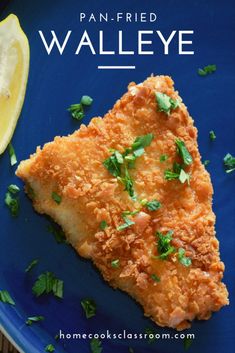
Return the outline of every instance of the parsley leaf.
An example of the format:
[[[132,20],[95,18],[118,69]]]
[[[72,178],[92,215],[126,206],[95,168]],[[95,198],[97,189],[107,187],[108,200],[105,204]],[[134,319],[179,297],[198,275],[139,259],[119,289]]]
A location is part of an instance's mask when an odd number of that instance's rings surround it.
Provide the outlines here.
[[[193,160],[191,155],[188,150],[183,141],[179,139],[178,138],[175,142],[177,147],[177,151],[180,156],[182,159],[185,165],[189,165],[192,164]]]
[[[91,353],[101,353],[103,349],[102,346],[102,342],[98,339],[94,338],[92,339],[91,339],[90,343]]]
[[[151,274],[151,277],[154,282],[160,282],[160,278],[155,274]]]
[[[111,261],[111,266],[114,268],[118,268],[119,266],[119,259],[116,259]]]
[[[185,337],[183,342],[184,346],[184,349],[187,350],[191,347],[192,343],[193,342],[191,338],[189,338]]]
[[[7,192],[5,196],[5,203],[7,207],[8,207],[13,217],[17,217],[19,213],[20,206],[18,198],[13,197],[11,193],[9,192]]]
[[[165,235],[164,236],[161,232],[157,232],[156,235],[158,239],[157,244],[157,245],[158,252],[160,255],[156,257],[159,258],[163,260],[167,259],[169,255],[173,253],[175,250],[175,248],[170,244],[172,239],[173,231],[167,231],[169,232]]]
[[[101,230],[105,230],[105,229],[108,225],[106,221],[104,220],[102,220],[100,224],[100,228]]]
[[[117,227],[117,230],[120,231],[121,231],[135,224],[135,222],[134,222],[127,217],[128,216],[123,215],[123,217],[124,221],[126,222]]]
[[[92,104],[93,100],[90,96],[86,95],[82,96],[80,104],[81,103],[82,105],[89,106]]]
[[[36,322],[43,321],[44,319],[44,317],[42,316],[35,316],[31,317],[28,317],[26,321],[24,322],[29,326],[30,326],[34,323]]]
[[[181,264],[187,267],[191,265],[192,261],[191,263],[191,259],[185,256],[185,250],[183,248],[179,248],[178,251],[178,259]]]
[[[54,237],[57,243],[59,244],[63,243],[67,243],[67,242],[64,231],[63,231],[59,225],[51,223],[52,224],[48,224],[47,229]]]
[[[190,175],[187,173],[182,169],[181,170],[179,176],[179,180],[181,183],[185,183],[187,180],[188,185],[190,181]]]
[[[155,199],[154,200],[146,202],[145,207],[146,205],[146,208],[150,211],[155,211],[161,208],[161,203]]]
[[[117,177],[120,182],[124,184],[125,188],[124,190],[127,191],[130,196],[135,200],[136,198],[134,191],[133,185],[133,181],[129,173],[129,169],[134,167],[135,162],[136,158],[141,156],[145,152],[144,148],[150,145],[154,137],[154,134],[147,134],[142,136],[137,137],[130,148],[126,148],[122,154],[118,151],[114,150],[111,156],[106,159],[103,163],[104,167],[114,176]]]
[[[127,191],[130,196],[131,197],[135,199],[135,194],[133,186],[133,181],[130,176],[129,172],[126,166],[125,167],[125,173],[122,177],[118,177],[118,180],[125,186],[124,191]]]
[[[55,351],[55,347],[51,344],[49,344],[45,347],[45,351],[48,352],[54,352]]]
[[[35,259],[31,261],[25,270],[25,273],[27,273],[31,271],[33,267],[35,267],[38,263],[39,260],[37,259]]]
[[[41,296],[42,294],[46,294],[53,293],[54,295],[55,296],[59,298],[63,298],[63,281],[56,278],[54,274],[50,272],[45,272],[40,275],[34,284],[33,289],[32,287],[33,294],[37,297]]]
[[[84,113],[84,109],[81,103],[77,104],[73,104],[69,106],[68,110],[71,114],[74,119],[77,120],[82,120],[85,115]]]
[[[93,100],[90,96],[85,95],[83,96],[82,97],[80,103],[76,104],[72,104],[67,110],[71,113],[72,117],[76,120],[82,120],[85,115],[84,110],[84,106],[89,106],[92,104]]]
[[[96,315],[96,303],[91,299],[86,298],[86,299],[81,300],[81,305],[84,310],[87,320],[88,319]]]
[[[144,153],[144,148],[150,145],[154,137],[154,135],[152,133],[137,137],[132,145],[132,152],[133,152],[135,156],[139,157],[140,156]]]
[[[158,92],[156,93],[155,93],[158,106],[158,111],[166,113],[168,115],[170,115],[171,111],[175,109],[179,106],[179,104],[178,100],[174,99],[164,93]]]
[[[129,353],[134,353],[134,349],[131,347],[128,348]]]
[[[112,155],[103,162],[104,167],[114,176],[116,177],[120,177],[121,175],[121,164],[125,163],[124,162],[123,157],[121,153],[117,151],[115,151]]]
[[[54,201],[58,204],[60,204],[62,200],[62,197],[55,192],[52,192],[51,196]]]
[[[169,181],[179,179],[179,173],[175,173],[174,171],[169,170],[165,170],[164,175],[165,179]]]
[[[213,141],[216,139],[216,136],[214,131],[212,129],[209,133],[210,140]]]
[[[148,338],[148,342],[149,344],[153,343],[156,339],[155,335],[155,331],[151,328],[150,327],[146,327],[145,330],[146,331],[144,331]]]
[[[227,153],[224,158],[224,160],[223,158],[224,164],[227,169],[226,168],[226,173],[229,173],[235,170],[235,157],[234,157],[229,153]]]
[[[0,290],[0,301],[4,303],[10,304],[11,305],[15,305],[15,302],[14,301],[7,290]]]
[[[168,156],[164,154],[160,156],[160,162],[163,162],[167,160],[168,158]]]
[[[20,189],[17,185],[13,184],[12,184],[8,186],[8,191],[12,194],[17,194],[20,190]]]
[[[17,164],[17,160],[14,148],[12,144],[10,142],[8,146],[8,151],[10,158],[10,162],[11,166],[15,166],[13,165]]]
[[[199,68],[198,70],[198,74],[201,76],[207,76],[207,75],[215,72],[217,68],[216,65],[212,64],[214,65],[208,65],[203,68],[204,69]]]
[[[210,163],[210,160],[205,160],[203,163],[205,167]]]

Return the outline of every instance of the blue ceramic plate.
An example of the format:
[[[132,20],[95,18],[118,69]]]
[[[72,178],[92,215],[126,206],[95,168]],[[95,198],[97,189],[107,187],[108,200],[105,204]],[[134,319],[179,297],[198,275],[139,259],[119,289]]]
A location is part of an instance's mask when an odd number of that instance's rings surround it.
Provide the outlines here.
[[[142,82],[150,73],[171,75],[199,130],[199,145],[202,158],[211,160],[209,167],[215,191],[213,208],[217,216],[216,228],[222,257],[226,266],[224,282],[228,285],[231,303],[206,322],[194,322],[189,332],[194,333],[196,337],[190,348],[191,353],[233,353],[235,348],[234,323],[234,285],[235,173],[225,174],[222,159],[227,152],[235,154],[234,140],[235,136],[235,44],[235,10],[234,1],[196,0],[133,1],[129,0],[110,1],[46,0],[11,0],[1,14],[1,18],[12,12],[18,16],[29,39],[31,50],[31,63],[29,79],[24,107],[12,141],[19,160],[27,158],[37,146],[53,139],[54,135],[67,135],[79,127],[79,123],[73,121],[66,110],[70,104],[78,101],[83,94],[88,94],[94,98],[94,103],[87,113],[84,122],[88,123],[92,116],[103,115],[126,90],[127,84],[131,81]],[[62,340],[55,342],[54,337],[60,329],[65,333],[82,332],[103,332],[108,329],[112,332],[119,332],[125,329],[130,332],[143,332],[147,326],[161,333],[167,332],[173,335],[173,330],[159,328],[143,316],[143,311],[132,299],[122,292],[111,289],[103,280],[91,263],[80,258],[71,247],[57,244],[51,234],[47,231],[48,219],[35,213],[30,202],[24,194],[20,193],[20,217],[13,219],[4,204],[4,196],[8,185],[12,182],[24,187],[14,174],[15,168],[10,167],[8,153],[0,157],[0,200],[0,209],[0,287],[8,290],[16,301],[15,307],[0,303],[0,323],[8,334],[25,353],[43,352],[47,343],[54,343],[57,352],[80,353],[90,352],[89,340]],[[104,30],[107,50],[117,50],[117,30],[123,29],[125,49],[137,50],[137,31],[141,29],[160,30],[166,34],[175,29],[194,30],[193,41],[194,55],[177,55],[177,41],[173,41],[169,55],[164,55],[162,45],[156,36],[152,37],[155,55],[139,56],[109,56],[91,55],[89,50],[84,49],[79,56],[73,55],[82,33],[86,28],[97,50],[98,44],[98,29]],[[158,340],[150,345],[144,340],[103,340],[103,353],[127,353],[130,345],[136,353],[178,353],[184,351],[182,339]],[[117,12],[157,12],[158,20],[154,23],[119,23],[78,23],[79,12],[91,13],[108,12],[113,15]],[[30,291],[37,275],[46,270],[52,271],[64,281],[64,299],[60,301],[52,297],[35,299]],[[41,30],[49,37],[52,28],[63,38],[68,30],[74,31],[62,56],[55,51],[48,57],[37,30]],[[91,297],[96,301],[98,313],[94,318],[87,320],[79,302],[85,297]],[[197,76],[197,69],[208,64],[217,64],[217,73],[204,77]],[[136,65],[136,70],[98,70],[97,65]],[[45,321],[30,327],[25,325],[25,318],[30,315],[45,315]],[[39,265],[27,277],[23,270],[33,258],[40,258]],[[218,139],[211,143],[208,133],[213,129]]]

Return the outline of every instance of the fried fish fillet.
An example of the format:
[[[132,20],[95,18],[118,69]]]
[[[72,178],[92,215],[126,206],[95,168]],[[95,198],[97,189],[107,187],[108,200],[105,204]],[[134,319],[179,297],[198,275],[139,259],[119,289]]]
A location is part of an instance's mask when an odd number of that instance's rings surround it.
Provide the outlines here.
[[[66,137],[56,137],[54,141],[37,150],[29,159],[21,162],[16,173],[26,184],[26,190],[32,198],[35,209],[40,213],[47,214],[62,226],[69,241],[82,257],[90,258],[101,272],[104,278],[114,287],[126,291],[143,306],[145,314],[160,326],[166,326],[181,330],[190,327],[190,323],[194,318],[207,320],[213,311],[217,311],[228,302],[228,292],[222,281],[224,265],[219,256],[218,241],[215,236],[215,216],[212,210],[212,198],[213,190],[209,175],[202,164],[197,143],[197,130],[193,125],[193,121],[178,94],[174,89],[172,78],[165,76],[150,77],[141,84],[130,83],[127,92],[103,118],[99,117],[93,118],[88,126],[81,125],[80,129]],[[103,163],[111,154],[110,149],[123,152],[132,145],[136,138],[150,133],[154,135],[152,143],[145,149],[145,153],[136,159],[135,168],[129,170],[138,200],[131,198],[121,182],[104,167]],[[174,180],[169,181],[164,178],[164,171],[171,168],[177,157],[175,139],[183,140],[193,159],[193,163],[185,169],[191,175],[189,184]],[[171,245],[176,250],[164,260],[158,257],[158,248],[156,244],[156,231],[166,234],[169,230],[173,231]],[[160,111],[155,96],[155,92],[161,92],[180,102],[178,107],[168,115]],[[139,200],[158,200],[162,206],[159,210],[151,211],[145,206],[140,206]],[[118,228],[123,222],[122,212],[139,210],[128,218],[134,223],[122,230]],[[185,266],[178,260],[177,252],[178,248],[184,248],[186,257],[191,259],[191,265]],[[61,202],[56,203],[52,197],[53,192],[61,197]],[[168,160],[160,161],[161,155],[168,155]],[[102,221],[106,221],[107,227],[99,228]]]

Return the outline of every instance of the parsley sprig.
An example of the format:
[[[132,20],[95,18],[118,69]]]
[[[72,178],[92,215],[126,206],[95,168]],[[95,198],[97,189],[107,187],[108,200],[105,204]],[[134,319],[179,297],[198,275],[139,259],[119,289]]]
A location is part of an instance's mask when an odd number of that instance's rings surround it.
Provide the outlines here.
[[[224,158],[224,160],[223,158],[224,164],[226,168],[226,173],[230,173],[234,171],[235,171],[235,157],[234,157],[229,153],[227,153]]]

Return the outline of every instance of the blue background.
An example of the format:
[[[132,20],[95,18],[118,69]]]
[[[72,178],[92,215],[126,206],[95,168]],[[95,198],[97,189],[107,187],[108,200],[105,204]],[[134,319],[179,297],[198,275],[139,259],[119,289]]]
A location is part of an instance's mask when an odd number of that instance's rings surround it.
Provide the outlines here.
[[[58,0],[54,1],[32,0],[12,0],[1,15],[1,19],[10,13],[16,13],[29,39],[31,50],[31,63],[29,79],[24,107],[12,141],[19,161],[28,157],[37,146],[53,139],[54,135],[65,135],[79,128],[79,124],[71,119],[66,109],[72,103],[77,102],[84,93],[95,99],[84,120],[87,124],[92,116],[103,115],[126,90],[127,84],[131,81],[142,82],[150,73],[171,75],[192,116],[199,131],[199,145],[203,160],[211,160],[209,167],[215,191],[213,208],[217,216],[217,234],[220,244],[221,256],[226,266],[224,280],[230,293],[230,305],[215,313],[209,321],[194,322],[189,332],[195,333],[196,337],[189,351],[193,353],[231,353],[235,351],[234,319],[235,315],[234,286],[235,173],[227,175],[224,170],[222,160],[227,151],[235,155],[235,63],[235,1],[171,0],[145,1],[141,0],[97,1]],[[143,332],[148,325],[160,333],[169,332],[173,334],[173,330],[157,328],[150,320],[144,318],[142,309],[124,293],[114,290],[104,283],[100,275],[90,263],[78,257],[71,247],[57,244],[51,234],[47,232],[48,219],[33,212],[31,204],[22,191],[20,195],[21,212],[19,218],[13,219],[4,204],[4,196],[8,185],[12,182],[24,187],[14,175],[15,168],[10,167],[8,153],[0,157],[0,227],[0,288],[9,290],[16,302],[16,307],[0,304],[0,322],[26,353],[42,352],[48,343],[55,343],[57,352],[85,353],[90,351],[88,341],[66,341],[56,344],[53,338],[60,328],[66,332],[102,332],[107,328],[112,332],[118,332],[124,329],[134,332]],[[106,50],[117,49],[117,30],[123,29],[125,49],[137,50],[137,29],[161,30],[165,36],[175,29],[194,30],[193,41],[194,55],[178,56],[177,51],[177,41],[173,40],[168,57],[163,54],[163,47],[157,36],[153,36],[153,47],[156,52],[153,56],[105,56],[93,55],[85,48],[79,56],[74,55],[80,36],[86,28],[96,48],[98,44],[98,29],[104,30]],[[103,353],[127,353],[130,345],[136,353],[156,353],[184,352],[182,340],[161,340],[152,344],[142,341],[129,342],[103,341]],[[79,24],[78,17],[80,12],[107,12],[113,14],[120,12],[157,12],[158,21],[152,24],[140,23],[101,23]],[[57,276],[64,280],[64,298],[62,302],[54,298],[34,299],[31,292],[32,284],[39,273],[46,270],[54,271]],[[48,33],[52,28],[63,37],[70,28],[73,32],[62,57],[55,51],[48,57],[38,34],[38,29]],[[85,297],[94,298],[97,304],[97,316],[86,320],[79,301]],[[198,77],[197,69],[209,64],[217,64],[217,72],[207,77]],[[97,70],[97,65],[136,65],[136,70]],[[46,319],[42,323],[27,327],[23,322],[28,315],[44,315]],[[39,265],[27,277],[23,270],[33,258],[40,258]],[[218,137],[213,143],[209,139],[209,132],[212,128]]]

